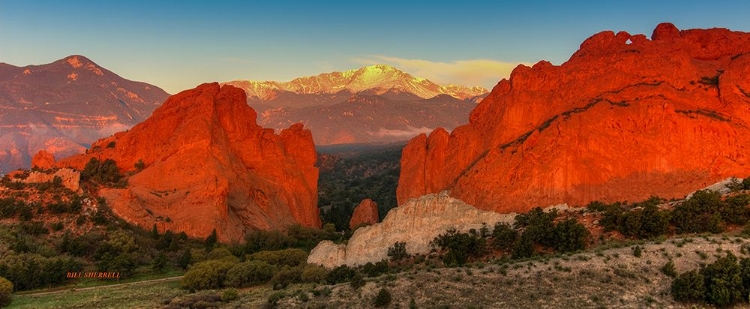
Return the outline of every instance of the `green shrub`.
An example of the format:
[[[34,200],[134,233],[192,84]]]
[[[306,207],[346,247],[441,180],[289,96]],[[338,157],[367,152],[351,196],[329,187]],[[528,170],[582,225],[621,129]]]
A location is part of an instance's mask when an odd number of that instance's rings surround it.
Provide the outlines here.
[[[186,249],[180,257],[179,256],[178,262],[178,266],[183,269],[187,269],[187,267],[191,264],[192,260],[192,255],[190,249]]]
[[[0,308],[8,306],[11,302],[12,301],[13,285],[10,281],[2,277],[0,277]]]
[[[28,222],[23,222],[19,224],[19,227],[22,232],[29,235],[38,235],[49,234],[49,229],[44,226],[44,222],[40,221],[32,221]]]
[[[600,220],[600,224],[603,228],[605,232],[609,231],[618,230],[620,223],[620,217],[624,212],[622,203],[618,202],[605,206],[602,217]]]
[[[275,266],[270,265],[263,261],[247,261],[245,262],[235,264],[227,273],[225,285],[235,287],[244,287],[268,282],[278,270]]]
[[[521,234],[521,235],[513,246],[512,257],[514,259],[518,259],[530,257],[534,254],[534,243],[531,237],[526,236],[526,233]]]
[[[236,263],[225,260],[209,260],[195,264],[188,272],[187,271],[181,281],[182,286],[189,289],[201,290],[202,289],[217,289],[223,286],[228,272]]]
[[[640,258],[642,255],[642,250],[640,246],[638,245],[637,245],[633,247],[632,246],[633,256],[636,257]]]
[[[380,275],[388,272],[390,268],[386,260],[382,260],[374,264],[370,262],[362,266],[361,271],[368,277],[376,277]]]
[[[154,260],[153,262],[153,266],[152,267],[154,271],[161,271],[165,269],[168,261],[166,255],[162,252],[160,252]]]
[[[585,249],[589,233],[588,229],[576,220],[571,218],[557,224],[553,229],[554,235],[553,248],[559,252],[565,252],[576,251]]]
[[[742,283],[744,290],[746,293],[742,295],[746,295],[749,291],[750,293],[750,258],[744,258],[742,259],[741,259],[739,264],[740,268]]]
[[[304,268],[300,278],[302,282],[314,283],[318,283],[323,282],[326,278],[328,272],[323,266],[317,265],[306,265]]]
[[[385,288],[381,288],[374,299],[373,304],[376,307],[384,307],[388,306],[391,302],[392,301],[390,292]]]
[[[102,184],[116,184],[121,180],[122,176],[120,173],[115,161],[111,159],[107,159],[102,162],[95,158],[91,158],[89,162],[85,165],[84,169],[81,173],[81,180],[86,181],[93,181]]]
[[[267,251],[263,251],[252,254],[247,257],[248,260],[260,260],[272,265],[283,266],[297,266],[301,264],[306,262],[308,256],[307,252],[300,249],[283,249],[285,250]]]
[[[669,212],[659,210],[658,205],[659,201],[658,198],[653,198],[646,201],[642,211],[642,221],[641,228],[638,234],[639,237],[644,238],[650,238],[659,236],[667,233],[669,229]]]
[[[270,282],[275,290],[282,289],[286,288],[289,284],[297,283],[301,283],[301,275],[303,271],[303,268],[299,266],[295,267],[288,267],[286,266],[279,271],[271,278]]]
[[[539,206],[526,213],[517,215],[515,218],[516,222],[514,224],[514,228],[524,228],[523,234],[530,238],[534,242],[547,247],[553,247],[555,241],[554,220],[557,216],[557,210],[553,209],[548,212],[544,212]]]
[[[29,221],[33,219],[33,211],[31,207],[27,205],[23,205],[19,210],[19,220],[24,221]]]
[[[245,235],[245,244],[243,248],[243,252],[248,254],[263,251],[279,250],[293,246],[295,242],[294,239],[277,231],[267,231],[260,230],[256,231],[251,231]]]
[[[447,250],[443,257],[443,262],[449,266],[461,266],[468,262],[469,257],[476,257],[480,256],[486,252],[486,242],[484,238],[480,237],[478,233],[460,233],[454,229],[449,229],[445,233],[440,235],[431,242],[443,250]]]
[[[741,270],[736,258],[732,253],[728,253],[725,257],[718,258],[715,262],[700,270],[700,274],[704,276],[705,298],[707,302],[721,307],[733,304],[743,300],[743,287],[742,283]]]
[[[750,202],[750,195],[744,194],[737,194],[739,195],[731,196],[726,198],[725,204],[721,211],[722,220],[728,223],[740,225],[745,225],[750,217],[750,209],[747,207]]]
[[[691,302],[703,301],[705,292],[704,281],[704,276],[694,270],[681,274],[674,279],[671,286],[671,293],[676,301]]]
[[[702,190],[697,192],[689,199],[676,206],[672,212],[671,220],[676,229],[676,233],[684,233],[721,232],[723,229],[720,211],[724,205],[724,201],[721,200],[721,195],[717,192]]]
[[[109,252],[105,252],[100,258],[97,264],[98,271],[103,272],[119,272],[121,277],[126,278],[131,276],[137,267],[137,263],[133,256],[129,253],[125,253],[113,254]]]
[[[221,300],[225,302],[229,302],[235,300],[239,297],[237,290],[236,290],[232,288],[224,290],[221,296]]]
[[[618,223],[618,231],[627,236],[638,236],[640,232],[642,224],[643,218],[643,211],[640,209],[630,210],[632,211],[623,212],[620,216]]]
[[[0,260],[0,277],[3,277],[12,282],[16,291],[27,290],[60,284],[66,280],[66,272],[74,272],[79,271],[83,268],[78,261],[71,258],[61,257],[45,257],[39,254],[33,253],[19,253],[7,252]]]
[[[662,273],[668,276],[673,278],[677,277],[677,273],[676,271],[674,262],[670,259],[661,269]]]
[[[607,204],[604,203],[599,201],[593,201],[586,205],[586,207],[587,209],[592,212],[601,212],[606,210]]]
[[[388,248],[387,256],[393,261],[398,261],[409,257],[409,255],[407,251],[406,250],[406,243],[404,242],[395,242],[392,246]]]
[[[349,281],[357,272],[350,268],[346,265],[342,265],[335,268],[328,273],[326,277],[326,282],[330,285]]]
[[[284,292],[275,292],[268,297],[268,304],[274,307],[278,304],[278,301],[282,299],[286,296]]]
[[[210,251],[206,256],[206,260],[218,260],[227,259],[236,261],[239,259],[233,255],[227,248],[221,247],[220,248],[216,248]]]
[[[364,279],[361,274],[357,273],[350,279],[350,286],[355,290],[357,290],[364,286],[366,283]]]
[[[496,248],[500,250],[506,251],[510,251],[518,237],[518,231],[512,228],[509,224],[505,223],[496,223],[493,230],[492,235],[492,245]]]

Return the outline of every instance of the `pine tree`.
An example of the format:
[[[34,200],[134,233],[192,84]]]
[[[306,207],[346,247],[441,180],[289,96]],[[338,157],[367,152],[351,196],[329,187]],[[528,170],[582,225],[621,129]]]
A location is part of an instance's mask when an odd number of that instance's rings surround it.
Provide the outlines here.
[[[186,269],[190,264],[192,259],[192,255],[190,250],[189,248],[185,250],[185,251],[180,257],[178,261],[178,265],[183,269]]]
[[[153,265],[153,270],[157,271],[161,271],[162,270],[166,267],[167,263],[167,259],[166,255],[162,252],[160,252],[154,260]]]
[[[178,249],[178,242],[177,238],[172,238],[171,242],[170,242],[168,250],[171,252],[177,251]]]
[[[205,243],[207,252],[212,250],[214,247],[217,241],[217,235],[215,227],[212,232],[206,239]]]

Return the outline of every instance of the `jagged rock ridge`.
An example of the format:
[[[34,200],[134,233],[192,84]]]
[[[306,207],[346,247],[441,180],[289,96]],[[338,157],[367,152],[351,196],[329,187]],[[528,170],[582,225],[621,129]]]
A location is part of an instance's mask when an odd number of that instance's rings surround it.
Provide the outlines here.
[[[533,207],[556,204],[583,205],[593,200],[611,201],[644,199],[652,195],[668,198],[679,198],[696,189],[731,176],[750,175],[750,158],[747,149],[750,144],[750,34],[722,29],[696,29],[679,31],[673,24],[660,24],[654,31],[651,41],[642,35],[605,31],[588,38],[568,61],[557,67],[543,60],[532,67],[519,65],[507,80],[502,80],[472,112],[468,124],[449,132],[439,129],[416,137],[404,148],[397,194],[400,205],[410,198],[449,189],[450,195],[482,209],[500,212],[524,212]]]
[[[136,165],[143,165],[143,170],[130,177],[126,189],[107,189],[100,191],[116,214],[128,221],[148,229],[155,223],[160,230],[185,231],[189,236],[206,237],[215,228],[221,241],[242,241],[245,233],[252,229],[282,229],[293,224],[319,228],[320,222],[317,206],[317,187],[318,169],[314,166],[316,155],[310,131],[297,124],[276,134],[255,124],[256,112],[246,104],[244,92],[238,88],[211,83],[172,96],[146,120],[131,129],[97,141],[87,153],[60,160],[56,165],[82,169],[91,158],[114,159],[122,170],[133,171]]]

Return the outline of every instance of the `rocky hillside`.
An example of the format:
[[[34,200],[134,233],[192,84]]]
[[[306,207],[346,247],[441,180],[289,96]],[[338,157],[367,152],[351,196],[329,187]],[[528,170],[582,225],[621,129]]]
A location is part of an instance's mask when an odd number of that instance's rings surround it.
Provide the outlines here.
[[[383,222],[358,229],[352,236],[346,244],[335,244],[330,241],[324,241],[312,250],[308,259],[308,263],[322,265],[328,268],[334,268],[341,265],[356,266],[368,263],[376,263],[387,258],[388,249],[397,242],[405,242],[406,251],[412,254],[427,254],[431,251],[430,241],[450,228],[465,232],[471,229],[479,230],[483,225],[492,226],[497,223],[512,223],[516,214],[502,214],[479,210],[459,200],[449,197],[446,192],[439,194],[430,194],[417,199],[413,199],[404,205],[389,211]]]
[[[19,168],[28,168],[33,154],[40,150],[45,150],[60,158],[83,152],[90,144],[98,139],[129,128],[144,120],[167,98],[168,94],[158,87],[144,83],[127,80],[84,57],[75,55],[48,64],[19,67],[0,62],[0,174]]]
[[[543,60],[532,67],[519,65],[507,80],[501,80],[488,97],[473,110],[468,124],[449,132],[439,129],[416,137],[404,148],[397,196],[400,205],[411,198],[446,190],[453,196],[482,209],[500,212],[525,212],[533,207],[558,204],[583,205],[591,201],[641,200],[653,195],[668,198],[682,197],[689,192],[730,176],[742,177],[750,173],[750,157],[745,149],[750,141],[750,34],[722,29],[696,29],[679,31],[673,24],[659,24],[649,40],[645,35],[606,31],[596,34],[582,43],[579,50],[566,62],[557,67]]]
[[[126,220],[148,229],[156,223],[160,230],[185,231],[188,236],[206,238],[215,227],[220,241],[239,241],[248,230],[282,229],[294,224],[312,227],[321,227],[317,206],[317,186],[318,170],[315,166],[316,154],[310,131],[297,124],[277,134],[254,123],[256,112],[246,104],[244,92],[239,88],[212,83],[182,92],[171,97],[146,120],[131,129],[97,141],[87,153],[60,160],[56,166],[70,166],[83,171],[94,157],[101,162],[112,158],[121,170],[135,173],[121,189],[112,188],[100,190],[99,194],[106,198],[114,213]]]

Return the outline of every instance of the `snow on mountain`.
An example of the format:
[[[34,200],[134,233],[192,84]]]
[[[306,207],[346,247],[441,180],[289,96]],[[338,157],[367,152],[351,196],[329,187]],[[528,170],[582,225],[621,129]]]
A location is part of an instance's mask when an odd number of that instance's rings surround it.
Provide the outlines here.
[[[298,94],[334,94],[342,92],[356,93],[367,91],[375,94],[392,93],[410,93],[422,98],[431,98],[442,94],[446,94],[462,100],[468,99],[488,93],[487,89],[478,86],[472,87],[457,85],[450,85],[442,86],[426,79],[415,77],[388,65],[379,64],[348,71],[325,73],[317,75],[297,78],[287,82],[263,81],[233,81],[225,83],[244,89],[249,99],[268,101],[273,100],[282,92],[290,92]]]

